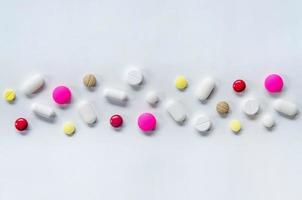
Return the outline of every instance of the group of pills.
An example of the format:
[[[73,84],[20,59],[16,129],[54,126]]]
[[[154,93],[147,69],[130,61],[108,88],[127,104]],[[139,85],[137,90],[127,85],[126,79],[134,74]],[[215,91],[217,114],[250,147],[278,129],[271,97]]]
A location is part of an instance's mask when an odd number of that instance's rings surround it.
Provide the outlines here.
[[[165,107],[167,112],[176,123],[183,124],[187,118],[187,113],[183,105],[179,102],[175,100],[167,100]],[[97,121],[97,114],[92,103],[88,101],[80,101],[77,105],[77,109],[83,121],[89,126],[93,126]],[[25,95],[29,97],[36,93],[40,92],[45,84],[45,80],[42,75],[37,74],[23,83],[21,89]],[[59,85],[52,90],[52,100],[59,106],[65,106],[71,103],[72,99],[72,92],[70,88],[63,85]],[[215,80],[209,77],[202,80],[196,90],[196,96],[202,103],[208,100],[216,86]],[[118,105],[126,105],[129,97],[125,91],[114,88],[105,88],[103,91],[104,96],[110,103]],[[152,113],[147,112],[139,115],[137,119],[137,124],[141,131],[146,132],[151,132],[156,129],[157,119]],[[277,99],[274,103],[274,109],[283,115],[290,117],[294,117],[298,112],[298,108],[295,103],[281,99]],[[264,81],[264,86],[269,93],[278,93],[282,92],[283,86],[283,80],[281,76],[277,74],[269,74]],[[32,103],[31,108],[32,112],[43,119],[52,120],[57,116],[55,110],[50,106],[38,103]],[[126,72],[126,82],[132,87],[138,87],[143,83],[144,79],[143,72],[139,69],[135,68]],[[244,100],[241,108],[244,113],[249,116],[254,116],[258,114],[260,109],[260,105],[257,99],[251,99]],[[194,128],[199,132],[207,132],[211,129],[212,123],[210,118],[206,115],[198,115],[194,121]],[[97,78],[92,74],[88,74],[83,77],[83,83],[89,90],[97,86]],[[230,106],[227,101],[219,101],[216,106],[216,111],[222,116],[229,114]],[[118,114],[114,114],[109,120],[112,127],[119,130],[123,124],[123,117]],[[185,90],[188,86],[188,80],[183,76],[178,76],[175,80],[175,87],[181,91]],[[146,96],[146,101],[152,106],[154,106],[161,100],[157,92],[151,91]],[[242,93],[247,87],[244,80],[234,80],[233,87],[234,92],[238,93]],[[25,131],[28,127],[28,121],[24,118],[18,118],[15,122],[15,128],[21,132]],[[73,122],[66,122],[63,126],[63,130],[66,135],[73,135],[77,129]],[[265,127],[269,129],[273,127],[275,122],[271,114],[267,114],[262,117],[262,122]],[[8,89],[4,91],[3,98],[10,103],[16,99],[16,92],[12,89]],[[242,126],[240,120],[234,119],[230,121],[230,129],[235,133],[240,132]]]

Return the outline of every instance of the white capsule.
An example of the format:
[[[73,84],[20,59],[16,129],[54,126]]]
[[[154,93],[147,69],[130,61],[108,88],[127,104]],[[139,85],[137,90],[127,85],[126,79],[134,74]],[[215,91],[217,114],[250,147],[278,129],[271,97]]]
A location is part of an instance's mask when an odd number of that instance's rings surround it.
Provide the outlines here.
[[[172,118],[173,119],[178,123],[182,123],[186,120],[187,116],[186,112],[183,106],[183,105],[176,101],[172,100],[168,101],[168,102],[166,106],[166,109],[169,114]]]
[[[108,88],[104,90],[104,95],[107,99],[110,102],[114,104],[124,105],[126,102],[128,98],[127,94],[125,94],[127,93],[121,90],[110,88]]]
[[[207,78],[203,80],[200,84],[196,91],[196,95],[197,97],[200,101],[204,101],[208,99],[212,92],[215,87],[215,83],[214,79],[210,78]]]
[[[35,93],[41,89],[44,85],[45,81],[43,76],[39,74],[37,74],[32,77],[24,82],[21,88],[21,89],[25,95],[29,96]]]
[[[208,116],[204,115],[201,115],[195,118],[194,126],[195,128],[198,132],[207,132],[211,127],[211,121]]]
[[[31,110],[37,115],[44,118],[49,119],[53,119],[56,115],[55,111],[51,107],[41,104],[37,103],[33,103],[31,107]]]
[[[143,81],[144,78],[143,75],[142,71],[140,69],[132,68],[134,69],[130,69],[127,73],[126,76],[126,80],[128,84],[132,86],[136,86],[140,85]]]
[[[248,99],[244,101],[242,105],[242,109],[247,115],[252,116],[257,114],[260,108],[260,106],[257,100],[255,99]]]
[[[273,105],[274,109],[280,113],[290,117],[294,117],[298,112],[298,108],[297,105],[292,102],[281,99],[278,99],[277,101],[276,99]]]
[[[159,101],[159,98],[157,93],[152,91],[148,93],[146,97],[146,98],[147,104],[148,102],[151,106],[155,106]]]
[[[263,116],[261,120],[263,125],[267,128],[269,129],[273,127],[275,124],[275,122],[272,116],[268,114],[267,114]]]
[[[90,102],[86,101],[83,101],[78,104],[78,110],[80,115],[82,119],[86,124],[90,125],[94,124],[97,120],[97,116],[95,110],[93,106]]]

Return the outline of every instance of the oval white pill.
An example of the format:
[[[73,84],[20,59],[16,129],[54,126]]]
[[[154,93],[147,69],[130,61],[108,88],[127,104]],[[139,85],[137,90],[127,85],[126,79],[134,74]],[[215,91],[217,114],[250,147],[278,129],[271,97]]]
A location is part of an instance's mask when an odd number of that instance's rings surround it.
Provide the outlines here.
[[[55,118],[56,114],[53,108],[50,107],[42,104],[37,103],[33,103],[31,107],[32,111],[37,115],[44,118],[49,119]]]
[[[260,108],[260,106],[257,100],[255,99],[248,99],[244,101],[242,105],[242,109],[244,113],[245,112],[248,115],[253,116],[251,115],[256,115],[258,112]]]
[[[122,104],[122,105],[126,102],[128,98],[126,92],[125,92],[121,90],[110,88],[106,88],[104,91],[104,96],[108,99],[106,100],[110,100],[108,101],[115,104]]]
[[[208,116],[204,115],[201,115],[195,118],[194,126],[195,128],[198,132],[207,132],[211,127],[211,121]]]
[[[37,74],[32,77],[24,82],[21,89],[25,95],[29,96],[35,93],[39,90],[44,86],[45,81],[43,76],[39,74]]]
[[[139,69],[134,68],[132,69],[131,69],[127,72],[126,77],[127,83],[132,86],[136,86],[140,85],[143,81],[144,78],[143,75],[142,71]]]
[[[267,114],[263,116],[261,120],[263,125],[267,128],[272,128],[275,124],[275,122],[272,116],[268,114]]]
[[[97,116],[95,112],[95,110],[93,106],[90,102],[86,101],[83,101],[78,104],[78,110],[80,115],[82,119],[86,124],[90,125],[94,124],[97,120]]]
[[[152,91],[148,93],[146,97],[146,99],[147,103],[148,103],[153,106],[157,104],[159,101],[159,97],[157,93],[153,91]]]
[[[298,112],[298,108],[297,105],[292,102],[281,99],[278,99],[277,101],[276,99],[273,105],[274,109],[280,113],[285,115],[291,117],[295,116]]]
[[[173,119],[178,123],[183,123],[187,117],[186,111],[185,110],[183,106],[183,105],[176,101],[172,100],[168,101],[168,102],[166,106],[166,109],[169,114],[172,118]]]
[[[196,95],[197,97],[200,101],[204,101],[208,99],[212,92],[215,87],[215,83],[214,79],[209,77],[209,78],[204,79],[200,84],[196,91]]]

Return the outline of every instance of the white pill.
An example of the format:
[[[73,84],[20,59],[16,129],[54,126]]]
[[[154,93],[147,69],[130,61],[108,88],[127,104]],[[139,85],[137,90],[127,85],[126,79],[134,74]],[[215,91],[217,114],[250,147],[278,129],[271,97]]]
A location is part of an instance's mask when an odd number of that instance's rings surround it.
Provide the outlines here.
[[[104,96],[112,103],[124,104],[126,102],[128,98],[126,92],[125,92],[121,90],[110,88],[108,88],[104,90]]]
[[[207,132],[211,127],[211,121],[208,116],[204,115],[199,115],[201,116],[196,117],[194,122],[194,126],[197,131],[200,132]]]
[[[33,103],[31,107],[31,109],[35,114],[39,116],[47,119],[51,119],[55,117],[56,115],[56,114],[53,108],[50,107],[42,104],[37,103]]]
[[[152,91],[148,93],[146,97],[146,99],[147,103],[148,103],[153,106],[157,104],[159,101],[159,97],[157,93],[153,91]]]
[[[212,92],[215,87],[215,83],[214,79],[209,77],[209,78],[204,79],[200,84],[196,91],[196,95],[199,100],[202,101],[206,101],[204,100],[208,99]]]
[[[78,110],[80,115],[82,119],[86,124],[90,125],[94,124],[97,120],[97,116],[95,110],[93,106],[90,102],[86,101],[83,101],[78,104]]]
[[[134,68],[132,69],[131,69],[127,72],[126,77],[127,83],[132,86],[136,86],[140,85],[143,81],[144,78],[143,75],[142,71],[139,69]]]
[[[35,93],[39,90],[44,86],[45,81],[43,76],[39,74],[37,74],[32,77],[24,82],[21,89],[25,95],[29,96]]]
[[[244,113],[245,112],[248,115],[252,116],[257,114],[260,108],[260,106],[257,100],[255,99],[248,99],[244,101],[242,105],[242,109]]]
[[[297,105],[292,102],[281,99],[278,99],[277,101],[276,99],[273,105],[274,109],[280,113],[285,115],[291,117],[295,116],[298,112],[298,108]]]
[[[172,100],[168,101],[168,102],[166,106],[166,109],[170,116],[178,123],[183,123],[187,117],[187,115],[185,110],[183,106],[183,105],[176,101]]]
[[[272,116],[268,114],[267,114],[263,116],[261,120],[263,125],[267,128],[272,128],[275,124],[275,122]]]

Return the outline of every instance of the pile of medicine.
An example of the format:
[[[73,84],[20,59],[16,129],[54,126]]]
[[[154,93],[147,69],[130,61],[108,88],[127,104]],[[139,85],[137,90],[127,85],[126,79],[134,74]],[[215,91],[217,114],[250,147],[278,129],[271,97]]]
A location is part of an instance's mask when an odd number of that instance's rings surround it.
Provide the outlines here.
[[[188,118],[187,113],[183,105],[176,100],[168,100],[165,104],[166,113],[179,125],[183,124]],[[77,102],[77,110],[83,122],[92,127],[97,121],[97,114],[92,103],[88,101]],[[35,94],[41,92],[46,83],[45,79],[42,75],[38,74],[30,78],[22,84],[21,89],[26,96],[30,97]],[[63,107],[71,103],[72,97],[72,92],[70,88],[63,85],[59,85],[52,90],[52,98],[55,104]],[[199,101],[204,102],[209,100],[213,91],[216,86],[215,79],[208,77],[201,81],[196,90],[196,96]],[[294,118],[298,112],[298,108],[296,104],[290,101],[282,99],[276,99],[273,104],[274,109],[280,114],[289,118]],[[126,105],[128,100],[128,96],[126,92],[115,88],[105,88],[102,93],[109,103],[116,105]],[[152,113],[147,112],[139,115],[137,119],[137,125],[142,132],[149,133],[156,130],[157,120],[156,116]],[[264,88],[270,93],[278,93],[282,92],[284,83],[282,77],[277,74],[269,74],[264,81]],[[53,120],[56,116],[55,110],[50,106],[38,103],[32,103],[31,108],[32,112],[39,117],[48,120]],[[126,81],[133,88],[138,87],[143,83],[144,79],[143,71],[137,68],[133,68],[126,72]],[[257,99],[249,98],[244,101],[241,107],[242,111],[248,116],[252,117],[258,115],[260,108],[260,104]],[[203,114],[196,117],[193,124],[194,128],[201,133],[207,133],[212,127],[211,119],[207,115]],[[216,106],[217,113],[222,117],[228,115],[230,108],[228,101],[219,101]],[[97,77],[92,74],[88,74],[83,77],[83,83],[87,89],[93,89],[97,84]],[[115,129],[121,129],[123,125],[123,116],[116,114],[110,117],[109,123]],[[18,118],[15,122],[15,126],[16,130],[22,133],[28,129],[29,123],[26,118]],[[147,94],[146,99],[147,103],[154,107],[162,99],[156,92],[152,91]],[[176,88],[181,91],[185,90],[188,86],[188,80],[183,76],[177,76],[174,82]],[[271,114],[265,114],[261,119],[263,126],[270,130],[275,124],[275,120]],[[233,82],[233,89],[235,93],[242,93],[247,87],[244,80],[239,79]],[[70,136],[74,134],[76,130],[76,125],[72,122],[68,121],[63,124],[63,130],[66,135]],[[236,119],[232,119],[229,124],[231,131],[236,134],[240,132],[242,126],[240,120]],[[5,89],[3,96],[8,103],[14,102],[16,98],[16,92],[12,89]]]

